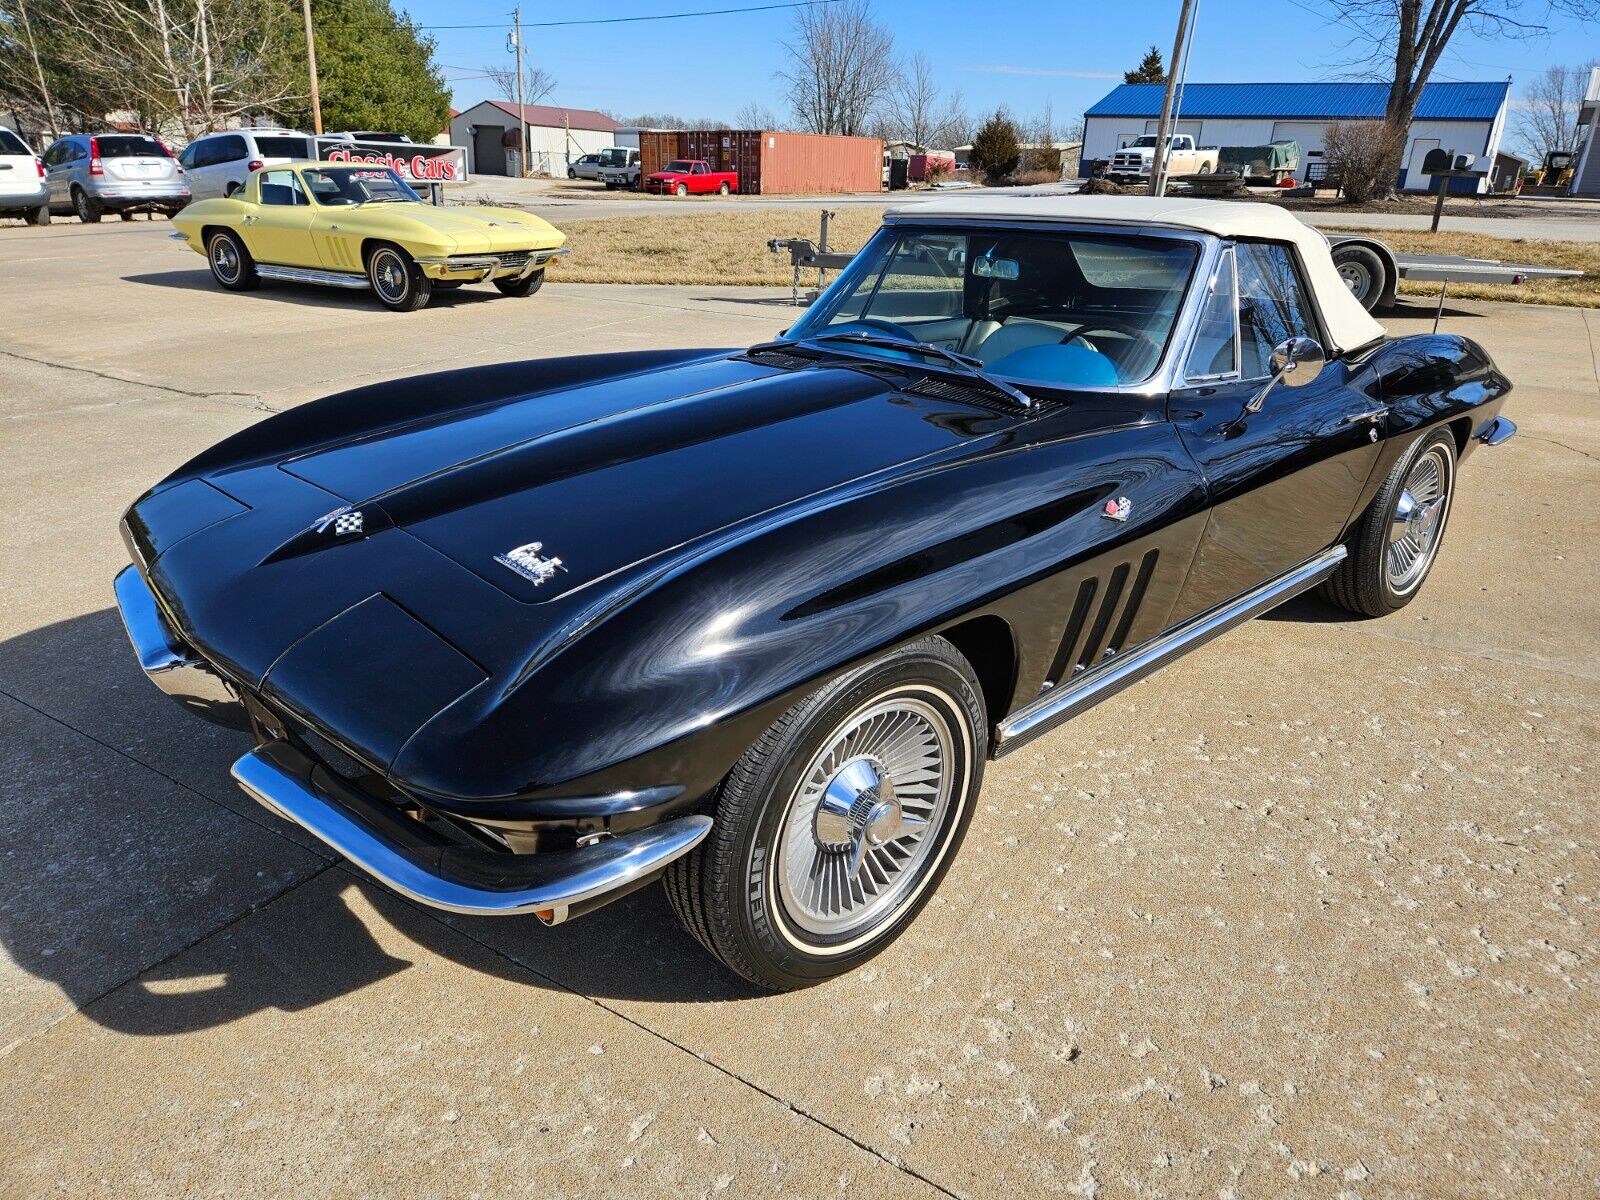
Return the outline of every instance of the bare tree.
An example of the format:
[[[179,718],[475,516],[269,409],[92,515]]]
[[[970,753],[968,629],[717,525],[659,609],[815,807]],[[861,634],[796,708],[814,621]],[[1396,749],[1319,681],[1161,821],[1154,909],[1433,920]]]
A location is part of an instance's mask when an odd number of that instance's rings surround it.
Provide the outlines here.
[[[1390,158],[1379,178],[1389,180],[1385,190],[1392,193],[1404,150],[1405,137],[1423,89],[1454,36],[1463,29],[1478,37],[1512,38],[1537,36],[1549,32],[1546,23],[1553,15],[1565,15],[1590,24],[1600,19],[1600,0],[1323,0],[1324,5],[1350,34],[1347,47],[1359,61],[1387,62],[1392,66],[1380,75],[1389,85],[1383,120],[1393,135],[1386,139]]]
[[[299,83],[289,69],[295,27],[289,7],[270,0],[53,0],[49,11],[63,34],[61,58],[63,68],[110,81],[115,99],[138,114],[143,125],[153,131],[177,125],[189,139],[225,125],[246,114],[268,109],[297,96]]]
[[[524,63],[523,74],[523,102],[528,105],[538,104],[553,92],[558,82],[550,72],[528,63]],[[517,97],[517,75],[514,63],[500,65],[484,64],[483,71],[489,81],[501,94],[500,98],[515,104]]]
[[[748,130],[775,130],[782,127],[782,122],[773,109],[759,102],[747,102],[734,114],[734,128]]]
[[[921,51],[913,54],[895,75],[876,125],[886,136],[902,139],[922,149],[945,148],[965,141],[967,122],[959,91],[943,97],[931,64]]]
[[[838,0],[834,3],[798,9],[787,50],[788,66],[778,74],[788,86],[790,104],[798,124],[814,133],[861,135],[887,95],[896,74],[892,33],[873,20],[869,0]]]
[[[1392,165],[1404,145],[1404,135],[1383,121],[1332,122],[1324,129],[1324,155],[1330,172],[1339,178],[1345,201],[1357,204],[1366,202],[1392,186],[1394,171]]]
[[[35,110],[42,124],[55,137],[61,136],[61,128],[44,61],[48,53],[41,45],[43,31],[36,26],[26,0],[16,0],[12,3],[0,4],[0,99],[15,111]]]
[[[1577,137],[1577,119],[1590,75],[1600,60],[1592,60],[1578,67],[1550,66],[1528,84],[1523,101],[1516,114],[1516,126],[1520,142],[1534,164],[1542,164],[1548,152],[1573,150]]]

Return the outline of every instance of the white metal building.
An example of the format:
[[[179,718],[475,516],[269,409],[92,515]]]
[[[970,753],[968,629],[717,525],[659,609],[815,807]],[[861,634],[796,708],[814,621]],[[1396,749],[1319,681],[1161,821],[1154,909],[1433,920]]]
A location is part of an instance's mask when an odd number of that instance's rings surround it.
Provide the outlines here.
[[[1600,66],[1592,69],[1578,119],[1578,151],[1570,194],[1585,197],[1600,197]]]
[[[618,123],[597,111],[548,105],[524,105],[527,122],[531,173],[566,176],[568,164],[583,156],[616,145],[637,145],[637,131],[633,131],[633,142],[618,138]],[[468,167],[470,174],[519,175],[517,160],[521,144],[521,122],[516,104],[491,99],[472,106],[451,119],[450,143],[468,147]]]
[[[1257,146],[1276,141],[1296,140],[1312,162],[1321,157],[1328,123],[1382,118],[1388,86],[1375,83],[1311,82],[1305,83],[1190,83],[1180,89],[1174,133],[1193,135],[1200,146]],[[1429,150],[1443,149],[1476,156],[1478,169],[1492,170],[1505,128],[1511,82],[1434,82],[1424,86],[1408,136],[1398,188],[1426,192],[1430,179],[1420,173],[1420,164]],[[1157,131],[1164,93],[1164,84],[1123,84],[1086,111],[1081,175],[1088,176],[1092,161],[1107,158],[1127,140]],[[1451,180],[1451,191],[1488,191],[1488,177]]]

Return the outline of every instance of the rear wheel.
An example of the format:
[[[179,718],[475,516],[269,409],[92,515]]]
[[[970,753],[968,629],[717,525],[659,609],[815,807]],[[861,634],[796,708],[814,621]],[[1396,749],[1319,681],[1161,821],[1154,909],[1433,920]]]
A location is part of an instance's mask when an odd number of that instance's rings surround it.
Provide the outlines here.
[[[525,277],[518,279],[498,279],[493,281],[495,288],[504,295],[515,297],[525,297],[538,291],[542,287],[545,277],[545,269],[540,269]]]
[[[368,258],[368,274],[371,285],[380,302],[393,311],[413,311],[426,305],[432,293],[432,282],[421,270],[404,250],[391,244],[381,243],[372,250]]]
[[[725,181],[719,186],[719,194],[724,197],[730,194],[730,185]]]
[[[132,211],[125,210],[119,213],[120,219],[125,222],[133,222],[135,215]]]
[[[50,224],[51,216],[49,207],[47,203],[35,209],[27,210],[23,215],[27,224],[40,226]]]
[[[670,902],[689,931],[731,969],[757,984],[778,990],[806,986],[853,969],[882,950],[903,932],[938,885],[964,835],[981,781],[987,746],[986,722],[977,681],[967,661],[946,640],[932,636],[831,682],[783,715],[740,760],[718,791],[715,828],[703,844],[668,869],[665,882]]]
[[[237,236],[229,231],[219,231],[211,235],[207,242],[207,255],[213,276],[220,285],[229,290],[243,291],[255,288],[260,283],[252,258]]]
[[[1355,614],[1377,617],[1397,610],[1412,601],[1429,573],[1444,534],[1452,500],[1456,460],[1456,441],[1449,430],[1438,430],[1423,438],[1395,465],[1349,541],[1350,554],[1323,586],[1325,597]]]
[[[80,221],[85,224],[98,223],[101,219],[102,211],[98,203],[94,200],[81,188],[74,188],[72,195],[72,199],[74,210]]]

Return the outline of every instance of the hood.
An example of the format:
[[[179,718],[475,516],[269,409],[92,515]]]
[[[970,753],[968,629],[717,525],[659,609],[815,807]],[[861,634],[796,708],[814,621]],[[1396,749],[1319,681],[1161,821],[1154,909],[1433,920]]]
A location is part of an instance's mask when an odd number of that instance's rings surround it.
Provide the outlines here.
[[[509,209],[489,207],[438,207],[426,204],[405,206],[402,218],[430,234],[452,239],[463,252],[481,252],[494,250],[555,248],[565,243],[565,235],[538,216]]]
[[[859,371],[825,367],[779,373],[742,359],[716,359],[487,406],[326,448],[283,462],[280,469],[359,508],[370,506],[417,539],[518,600],[543,605],[615,578],[635,566],[800,500],[813,497],[955,445],[962,436],[935,415],[950,405],[906,395]],[[537,544],[523,558],[560,562],[528,572],[503,561],[514,551]]]
[[[327,408],[302,442],[266,457],[179,475],[135,504],[124,523],[129,546],[184,635],[213,663],[370,763],[386,767],[417,728],[471,691],[502,692],[536,650],[562,630],[590,627],[584,614],[610,610],[683,561],[722,550],[942,456],[961,455],[1016,419],[903,391],[873,373],[825,365],[785,371],[738,356],[717,356],[485,400],[328,438],[340,414]]]

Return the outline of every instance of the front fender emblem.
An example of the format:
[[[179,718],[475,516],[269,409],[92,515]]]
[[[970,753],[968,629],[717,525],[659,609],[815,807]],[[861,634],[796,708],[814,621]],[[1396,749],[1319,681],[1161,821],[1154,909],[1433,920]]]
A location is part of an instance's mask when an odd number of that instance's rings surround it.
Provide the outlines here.
[[[495,556],[495,560],[531,582],[536,587],[551,579],[558,571],[565,572],[566,568],[559,557],[545,556],[541,553],[543,547],[541,542],[532,542]]]
[[[348,505],[329,513],[314,523],[313,528],[317,533],[325,533],[331,528],[336,537],[364,532],[364,520],[362,512]]]
[[[1120,522],[1126,522],[1131,512],[1131,501],[1126,497],[1119,497],[1113,500],[1107,500],[1101,514],[1108,519]]]

